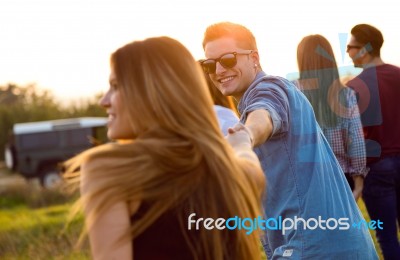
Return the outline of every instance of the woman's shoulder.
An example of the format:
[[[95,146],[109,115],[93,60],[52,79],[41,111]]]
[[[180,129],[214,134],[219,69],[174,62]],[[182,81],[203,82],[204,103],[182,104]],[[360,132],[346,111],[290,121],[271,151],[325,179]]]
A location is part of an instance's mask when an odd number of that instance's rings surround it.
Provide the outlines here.
[[[232,109],[217,105],[214,105],[214,110],[216,113],[219,119],[223,119],[233,121],[239,121],[239,119],[238,117]]]

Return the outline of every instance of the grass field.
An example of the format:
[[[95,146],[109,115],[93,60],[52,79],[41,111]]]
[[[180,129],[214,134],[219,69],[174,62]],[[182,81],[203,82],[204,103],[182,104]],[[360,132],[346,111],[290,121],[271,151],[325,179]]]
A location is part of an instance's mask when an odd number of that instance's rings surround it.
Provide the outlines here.
[[[74,246],[82,226],[83,221],[82,217],[78,218],[72,222],[68,229],[63,231],[66,221],[71,202],[74,198],[57,191],[50,191],[27,185],[8,185],[5,189],[3,186],[0,190],[0,259],[5,260],[27,259],[32,260],[69,259],[73,260],[90,259],[89,246],[86,240],[81,249],[75,251]],[[370,221],[363,203],[360,199],[359,206],[367,221]],[[377,246],[374,232],[371,232],[376,247],[379,252],[379,247]]]
[[[68,228],[64,228],[71,203],[72,197],[56,191],[48,191],[33,187],[17,185],[10,185],[6,188],[3,187],[0,191],[0,259],[4,260],[25,259],[33,260],[40,259],[90,259],[89,254],[89,248],[86,241],[80,250],[74,250],[74,246],[80,231],[82,227],[83,219],[79,217],[71,223]]]

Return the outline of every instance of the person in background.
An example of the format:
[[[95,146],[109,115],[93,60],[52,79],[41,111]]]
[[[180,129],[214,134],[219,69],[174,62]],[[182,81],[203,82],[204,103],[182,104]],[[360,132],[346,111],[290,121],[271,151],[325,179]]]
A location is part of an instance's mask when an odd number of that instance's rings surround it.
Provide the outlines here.
[[[270,221],[263,243],[268,259],[378,259],[369,231],[365,228],[355,229],[349,227],[353,224],[364,221],[338,162],[315,119],[312,107],[305,96],[299,91],[293,83],[283,78],[267,75],[261,68],[259,55],[255,38],[251,31],[242,25],[229,22],[222,22],[208,26],[204,34],[203,45],[206,58],[201,63],[205,72],[209,74],[212,81],[223,94],[233,96],[238,102],[241,123],[234,126],[233,130],[243,130],[248,134],[255,151],[260,160],[268,183],[264,200],[265,218]],[[348,221],[347,227],[340,227],[332,222],[342,219]],[[316,225],[317,218],[324,223],[320,226]],[[274,221],[287,224],[273,226]],[[328,219],[332,221],[327,229]]]
[[[347,47],[347,52],[356,67],[364,69],[360,74],[346,84],[357,92],[359,106],[366,144],[367,158],[367,166],[371,169],[364,181],[363,198],[369,215],[371,219],[383,221],[383,229],[376,229],[376,235],[385,259],[400,259],[400,248],[398,236],[400,221],[400,115],[400,68],[384,62],[381,57],[380,51],[384,41],[382,33],[376,28],[368,24],[358,24],[351,29],[351,37]]]
[[[297,60],[300,76],[296,84],[309,100],[313,108],[317,120],[335,155],[339,162],[353,192],[353,195],[356,200],[361,196],[364,178],[367,174],[365,145],[359,111],[355,94],[353,90],[344,86],[340,80],[337,65],[332,48],[328,40],[320,34],[305,36],[300,42],[297,49]]]
[[[232,96],[225,96],[217,89],[207,73],[204,73],[207,83],[212,99],[214,103],[214,110],[217,116],[218,121],[221,129],[224,135],[227,135],[229,128],[237,124],[239,121],[236,108]]]
[[[66,163],[70,177],[74,174],[74,169],[80,169],[81,200],[92,253],[94,259],[260,259],[262,253],[259,247],[259,230],[218,228],[217,219],[234,217],[254,219],[261,215],[261,198],[265,182],[258,158],[252,150],[249,137],[245,131],[230,129],[226,140],[220,130],[212,105],[212,101],[201,69],[188,50],[180,42],[168,37],[156,37],[130,43],[116,50],[111,56],[110,88],[99,102],[107,111],[109,119],[107,135],[113,142],[96,147],[81,154]],[[213,218],[215,222],[206,222],[203,218]],[[193,216],[196,225],[189,221]]]

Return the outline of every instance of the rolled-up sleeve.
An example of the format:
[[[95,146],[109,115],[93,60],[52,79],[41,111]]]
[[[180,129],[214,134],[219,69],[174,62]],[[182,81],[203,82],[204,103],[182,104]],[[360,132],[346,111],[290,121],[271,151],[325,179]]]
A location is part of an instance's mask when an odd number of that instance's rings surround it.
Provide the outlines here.
[[[241,114],[241,122],[245,122],[248,114],[253,111],[261,109],[265,109],[269,112],[273,124],[272,137],[282,134],[287,132],[289,127],[289,104],[287,96],[285,92],[282,88],[275,84],[268,82],[260,82],[255,86],[247,91],[244,96],[239,105],[239,110]]]

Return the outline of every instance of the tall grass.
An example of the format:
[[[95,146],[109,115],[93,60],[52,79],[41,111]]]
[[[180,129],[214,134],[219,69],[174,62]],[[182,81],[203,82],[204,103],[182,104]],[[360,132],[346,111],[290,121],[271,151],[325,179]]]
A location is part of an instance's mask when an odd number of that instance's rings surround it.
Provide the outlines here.
[[[74,247],[82,227],[83,223],[82,215],[77,218],[65,229],[65,225],[71,204],[75,196],[67,195],[58,191],[41,190],[36,187],[20,186],[11,186],[0,191],[0,259],[6,260],[17,259],[39,259],[90,259],[89,248],[87,241],[84,244],[81,250],[75,250]]]
[[[90,259],[90,251],[87,239],[79,251],[74,248],[83,224],[83,218],[79,215],[65,230],[65,224],[67,220],[67,216],[72,202],[76,199],[76,195],[67,195],[59,191],[44,190],[39,188],[34,185],[13,185],[0,189],[0,259],[5,260],[29,260],[49,260],[53,259],[57,260],[66,259],[77,260]],[[363,201],[359,200],[358,205],[366,220],[370,220],[365,208]],[[375,235],[375,231],[370,231],[376,248],[381,259],[383,259]]]

